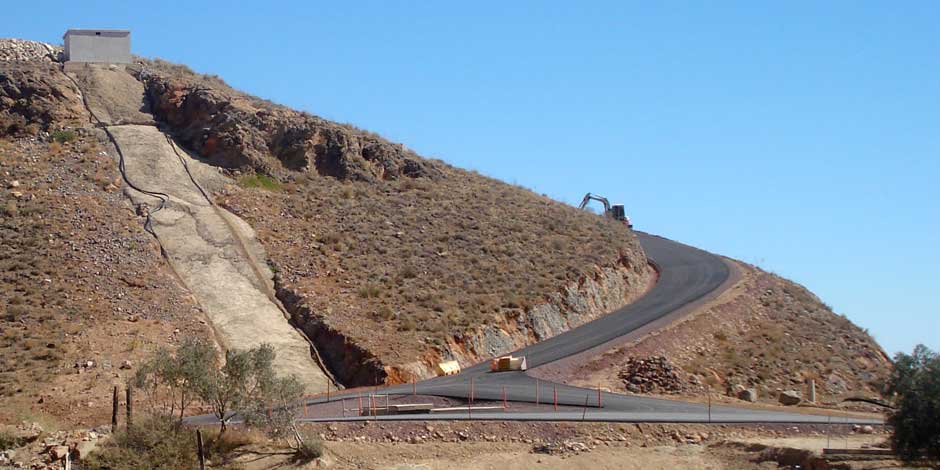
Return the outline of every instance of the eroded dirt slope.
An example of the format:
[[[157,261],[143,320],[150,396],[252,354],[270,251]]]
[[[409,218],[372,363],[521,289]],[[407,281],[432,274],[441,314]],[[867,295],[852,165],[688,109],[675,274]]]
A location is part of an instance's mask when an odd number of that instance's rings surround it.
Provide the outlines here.
[[[319,345],[335,373],[347,384],[394,382],[432,375],[435,363],[454,358],[466,365],[552,336],[620,306],[644,292],[652,275],[638,241],[625,226],[562,204],[528,190],[430,160],[368,132],[281,107],[232,90],[215,78],[196,75],[184,68],[160,62],[144,62],[137,75],[145,85],[154,112],[190,149],[241,176],[242,189],[230,189],[219,195],[220,203],[255,227],[278,272],[279,297],[290,307],[296,321]]]
[[[160,346],[173,346],[185,335],[211,337],[197,306],[163,260],[154,239],[140,229],[143,220],[119,190],[120,181],[113,152],[97,134],[81,132],[71,143],[48,143],[48,133],[33,137],[0,136],[0,335],[0,422],[38,421],[66,426],[104,422],[110,414],[110,386],[124,382],[142,361]]]
[[[254,231],[240,219],[214,205],[207,192],[227,184],[228,180],[217,171],[180,150],[172,140],[153,125],[141,83],[120,67],[85,65],[68,70],[76,79],[95,118],[107,127],[123,154],[126,176],[137,188],[124,187],[136,205],[146,205],[152,216],[150,226],[175,272],[200,303],[222,349],[247,349],[267,342],[276,352],[274,367],[280,374],[297,376],[310,392],[323,390],[330,381],[312,356],[311,345],[299,331],[292,327],[274,296],[270,270],[264,262],[266,256],[254,240]],[[141,193],[138,189],[163,196]]]

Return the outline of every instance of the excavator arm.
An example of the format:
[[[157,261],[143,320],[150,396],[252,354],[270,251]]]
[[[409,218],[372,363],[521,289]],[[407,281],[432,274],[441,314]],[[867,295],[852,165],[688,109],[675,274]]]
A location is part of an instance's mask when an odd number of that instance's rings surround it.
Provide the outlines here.
[[[609,201],[605,197],[593,195],[592,193],[587,193],[582,200],[579,209],[584,209],[591,200],[594,200],[602,203],[604,207],[605,214],[609,213],[611,208]]]
[[[589,193],[587,193],[582,200],[579,206],[579,209],[585,209],[588,203],[592,200],[602,203],[604,207],[604,211],[603,215],[623,222],[629,227],[632,228],[633,226],[628,216],[626,216],[623,205],[619,205],[611,206],[607,198]]]

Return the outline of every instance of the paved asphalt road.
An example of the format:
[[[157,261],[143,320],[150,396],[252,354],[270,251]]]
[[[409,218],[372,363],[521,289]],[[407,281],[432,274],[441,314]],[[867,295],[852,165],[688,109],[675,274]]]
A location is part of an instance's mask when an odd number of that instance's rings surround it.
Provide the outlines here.
[[[472,419],[517,420],[567,420],[667,422],[758,422],[825,423],[831,419],[825,416],[722,406],[712,407],[710,420],[707,405],[610,393],[601,393],[602,408],[598,408],[598,391],[545,381],[539,381],[523,372],[490,373],[488,361],[465,369],[459,375],[432,378],[416,384],[418,394],[463,399],[469,398],[471,380],[475,400],[501,402],[505,391],[507,401],[535,403],[537,398],[542,403],[551,403],[556,390],[559,405],[582,407],[587,404],[586,410],[534,411],[519,412],[483,411],[473,412]],[[721,286],[730,274],[729,266],[720,258],[710,253],[653,235],[636,232],[649,259],[656,264],[660,275],[657,284],[641,298],[622,308],[567,332],[517,351],[513,355],[525,355],[530,368],[550,363],[587,350],[629,333],[700,299]],[[397,415],[378,418],[399,420],[454,419],[469,419],[466,412],[429,415]],[[381,393],[408,395],[413,394],[413,384],[384,388]],[[831,418],[834,423],[879,424],[881,420],[842,418]],[[311,419],[311,421],[353,420],[369,418],[344,418]],[[309,404],[324,403],[326,397],[307,400]],[[330,397],[331,402],[348,395],[340,392]],[[537,382],[540,390],[536,393]]]

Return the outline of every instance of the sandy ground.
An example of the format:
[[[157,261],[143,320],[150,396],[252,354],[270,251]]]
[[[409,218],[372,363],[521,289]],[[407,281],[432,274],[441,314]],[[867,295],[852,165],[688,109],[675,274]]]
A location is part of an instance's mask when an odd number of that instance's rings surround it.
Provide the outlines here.
[[[468,444],[445,443],[422,445],[409,445],[337,443],[329,445],[330,455],[338,467],[401,470],[465,469],[470,470],[520,470],[534,468],[601,469],[661,469],[690,468],[705,469],[748,468],[746,461],[717,455],[700,445],[666,446],[646,448],[605,448],[573,455],[548,455],[531,452],[532,447],[527,445],[474,443]],[[749,468],[761,468],[755,465]]]

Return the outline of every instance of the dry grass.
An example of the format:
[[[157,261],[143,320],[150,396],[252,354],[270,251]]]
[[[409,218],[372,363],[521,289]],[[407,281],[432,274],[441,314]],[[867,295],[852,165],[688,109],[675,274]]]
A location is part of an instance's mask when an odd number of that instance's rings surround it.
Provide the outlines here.
[[[635,354],[653,353],[668,355],[686,371],[706,378],[716,373],[724,382],[755,387],[763,399],[774,400],[779,389],[802,389],[805,379],[815,379],[820,397],[837,397],[849,394],[878,394],[890,367],[886,356],[870,335],[843,316],[836,314],[804,287],[770,273],[742,264],[745,274],[738,286],[724,302],[717,302],[704,310],[702,315],[673,329],[669,333],[648,339],[632,349]]]
[[[317,312],[335,312],[327,317],[333,325],[381,350],[398,348],[398,342],[384,339],[403,336],[413,344],[441,345],[448,335],[459,335],[478,325],[504,322],[570,283],[592,274],[595,266],[612,264],[623,258],[646,265],[633,234],[621,224],[572,208],[524,189],[475,174],[443,166],[445,176],[439,180],[411,179],[373,183],[341,181],[331,177],[302,176],[280,193],[252,190],[227,195],[227,206],[255,227],[285,282],[300,290]]]
[[[109,186],[119,175],[113,158],[100,154],[101,142],[79,138],[70,141],[48,143],[0,138],[0,165],[10,174],[0,179],[0,309],[0,422],[19,419],[12,412],[43,414],[73,422],[104,415],[109,404],[103,400],[118,371],[117,366],[125,359],[136,361],[157,345],[174,340],[170,333],[176,328],[192,330],[192,303],[174,281],[153,243],[120,192]],[[79,376],[73,364],[92,360],[96,366]],[[17,188],[10,188],[12,180],[20,182]]]

